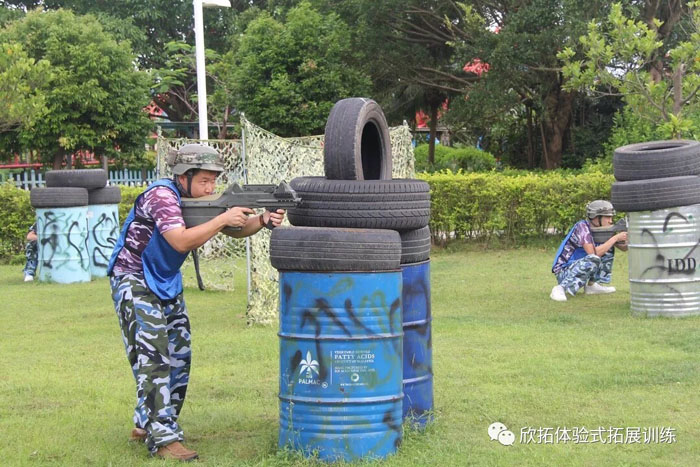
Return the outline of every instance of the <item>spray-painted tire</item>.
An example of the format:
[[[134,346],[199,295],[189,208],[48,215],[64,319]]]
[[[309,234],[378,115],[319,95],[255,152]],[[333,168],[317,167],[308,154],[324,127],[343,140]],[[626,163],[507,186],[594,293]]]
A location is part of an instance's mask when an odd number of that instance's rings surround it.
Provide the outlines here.
[[[100,188],[88,191],[88,205],[105,204],[117,204],[121,202],[121,191],[119,187],[115,186],[110,186],[108,187]]]
[[[67,207],[84,206],[88,205],[88,191],[84,188],[58,187],[47,187],[37,188],[32,189],[30,193],[30,202],[32,207],[37,208]]]
[[[425,227],[400,233],[402,247],[401,260],[401,264],[410,264],[424,261],[430,258],[431,238],[430,231],[428,226]]]
[[[351,98],[338,101],[331,110],[325,129],[324,144],[324,166],[326,178],[333,180],[390,180],[392,176],[392,156],[388,125],[380,107],[374,100],[363,98]]]
[[[626,181],[674,177],[700,174],[700,142],[685,140],[670,140],[668,141],[657,141],[633,144],[617,148],[614,152],[613,161],[615,178],[620,181]]]
[[[304,227],[282,228],[273,229],[270,242],[270,257],[272,266],[279,270],[314,271],[378,271],[395,270],[400,267],[401,245],[399,234],[395,231],[374,229],[345,229]]]
[[[53,170],[46,173],[46,187],[77,187],[89,189],[93,189],[105,187],[108,179],[107,172],[102,169],[78,169],[74,170]]]
[[[290,185],[302,199],[299,206],[289,210],[288,216],[291,224],[298,226],[384,229],[403,231],[418,229],[428,225],[430,210],[430,200],[429,185],[421,180],[408,179],[355,181],[343,180],[328,180],[322,177],[299,177],[291,181]]]
[[[611,200],[616,210],[626,212],[648,211],[696,204],[700,204],[700,176],[684,176],[682,177],[673,177],[641,180],[614,182],[611,191]]]

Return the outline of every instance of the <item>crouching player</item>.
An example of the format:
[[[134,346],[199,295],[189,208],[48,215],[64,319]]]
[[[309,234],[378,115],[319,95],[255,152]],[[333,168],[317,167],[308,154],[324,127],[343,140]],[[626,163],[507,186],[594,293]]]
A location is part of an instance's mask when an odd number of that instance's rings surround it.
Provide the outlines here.
[[[611,282],[615,246],[626,252],[627,232],[619,232],[602,244],[594,244],[591,227],[603,227],[612,225],[615,212],[612,204],[605,200],[594,200],[586,206],[587,219],[577,222],[570,230],[560,245],[554,260],[552,271],[557,279],[558,285],[554,286],[550,294],[552,300],[563,302],[567,300],[567,293],[573,297],[579,289],[584,288],[585,294],[599,294],[612,293],[616,291],[615,287],[603,285]]]

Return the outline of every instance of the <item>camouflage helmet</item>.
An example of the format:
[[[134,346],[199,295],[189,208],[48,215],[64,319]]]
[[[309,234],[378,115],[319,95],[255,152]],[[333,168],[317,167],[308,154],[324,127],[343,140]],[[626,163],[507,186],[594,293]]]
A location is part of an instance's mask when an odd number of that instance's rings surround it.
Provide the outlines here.
[[[590,219],[600,216],[614,216],[616,212],[613,206],[609,201],[605,200],[595,200],[587,204],[586,209],[587,217]]]
[[[173,174],[178,175],[184,174],[191,169],[199,169],[220,172],[224,172],[224,162],[221,156],[217,150],[211,147],[200,144],[187,144],[182,146],[179,150],[171,152],[168,156],[167,161],[172,170]]]

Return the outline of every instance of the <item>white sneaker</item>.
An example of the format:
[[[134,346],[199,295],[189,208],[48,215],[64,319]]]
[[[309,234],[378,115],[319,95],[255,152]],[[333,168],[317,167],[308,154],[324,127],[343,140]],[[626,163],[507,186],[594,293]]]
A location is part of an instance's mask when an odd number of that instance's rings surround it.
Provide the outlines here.
[[[562,302],[567,301],[566,293],[563,287],[559,285],[555,286],[554,286],[550,294],[550,298],[555,301]]]
[[[24,278],[24,282],[29,282],[34,280],[34,276],[32,275],[28,275],[27,273]]]
[[[584,286],[585,294],[604,294],[617,292],[616,291],[615,287],[609,286],[604,286],[598,283],[592,283],[594,284]]]

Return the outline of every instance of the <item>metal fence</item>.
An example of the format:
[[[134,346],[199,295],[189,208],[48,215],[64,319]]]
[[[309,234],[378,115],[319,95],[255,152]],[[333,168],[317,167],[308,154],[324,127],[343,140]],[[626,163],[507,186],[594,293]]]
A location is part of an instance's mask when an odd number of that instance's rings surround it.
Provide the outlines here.
[[[155,170],[149,170],[144,173],[139,169],[134,170],[130,169],[124,169],[122,170],[110,170],[108,173],[108,185],[119,185],[140,186],[149,184],[156,179],[156,175]],[[32,169],[17,173],[10,173],[8,180],[12,181],[19,188],[29,190],[35,187],[41,187],[45,186],[44,172]]]

